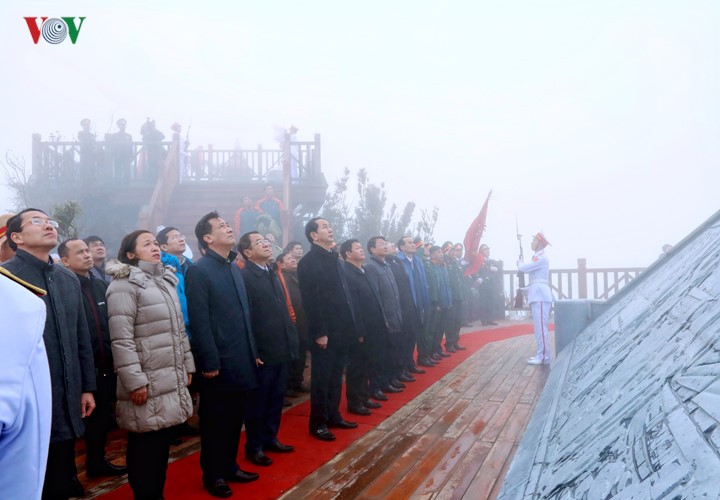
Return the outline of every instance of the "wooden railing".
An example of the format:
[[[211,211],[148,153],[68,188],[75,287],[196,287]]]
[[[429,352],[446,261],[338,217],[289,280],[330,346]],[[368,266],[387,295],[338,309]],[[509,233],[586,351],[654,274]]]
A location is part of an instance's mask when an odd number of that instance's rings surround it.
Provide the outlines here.
[[[156,181],[157,173],[151,164],[154,160],[162,163],[172,145],[171,141],[149,144],[142,142],[130,142],[126,144],[127,150],[122,153],[122,162],[118,161],[118,155],[111,141],[96,141],[86,144],[75,141],[61,141],[57,140],[43,141],[39,134],[33,134],[33,175],[44,182],[71,184],[79,182],[117,183],[136,182],[152,183]]]
[[[285,152],[284,148],[272,149],[264,149],[261,144],[255,149],[216,149],[210,144],[207,148],[200,146],[188,152],[181,168],[181,182],[212,180],[261,181],[283,183],[283,163]],[[316,134],[313,142],[289,141],[290,177],[292,183],[317,179],[321,173],[320,135]]]
[[[643,272],[646,268],[587,268],[586,259],[582,258],[578,260],[578,269],[550,269],[550,285],[557,300],[574,299],[590,299],[607,300]],[[517,271],[503,271],[503,283],[506,300],[510,305],[517,292],[518,284]]]
[[[43,141],[39,134],[33,134],[33,174],[43,182],[62,183],[75,183],[79,181],[90,181],[100,183],[115,183],[138,182],[153,183],[157,181],[161,163],[165,160],[174,142],[170,141],[157,143],[131,142],[122,145],[122,152],[118,152],[118,145],[108,136],[105,141],[93,141],[89,143],[55,140]],[[211,145],[187,151],[181,139],[177,152],[178,179],[182,182],[217,180],[236,181],[257,181],[283,183],[283,159],[289,150],[291,183],[318,180],[321,176],[321,158],[320,135],[316,133],[313,141],[289,141],[289,148],[265,149],[260,145],[255,149],[216,149]]]

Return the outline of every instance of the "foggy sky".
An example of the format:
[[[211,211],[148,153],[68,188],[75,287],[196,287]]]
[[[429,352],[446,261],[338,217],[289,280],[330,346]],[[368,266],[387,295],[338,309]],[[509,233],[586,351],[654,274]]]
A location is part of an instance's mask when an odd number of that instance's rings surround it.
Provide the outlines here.
[[[83,2],[69,1],[0,5],[4,42],[0,55],[4,119],[0,123],[0,154],[10,150],[30,161],[31,134],[59,131],[66,140],[76,136],[81,118],[90,117],[100,138],[122,116],[135,140],[146,117],[152,117],[168,138],[172,121],[190,125],[191,147],[212,144],[217,148],[273,146],[273,126],[297,125],[301,141],[322,134],[322,168],[330,185],[346,168],[367,168],[372,182],[384,182],[391,200],[401,205],[412,199],[421,208],[441,207],[435,240],[460,240],[492,188],[486,237],[494,258],[502,258],[511,269],[518,253],[515,235],[516,214],[528,253],[529,235],[542,228],[550,242],[551,267],[575,267],[578,256],[587,258],[589,267],[647,266],[657,257],[664,243],[676,243],[717,210],[720,148],[719,3],[711,1],[552,1],[362,2],[312,1],[214,2],[166,1]],[[33,43],[22,16],[86,16],[76,45]],[[0,209],[10,208],[9,193],[1,188]]]

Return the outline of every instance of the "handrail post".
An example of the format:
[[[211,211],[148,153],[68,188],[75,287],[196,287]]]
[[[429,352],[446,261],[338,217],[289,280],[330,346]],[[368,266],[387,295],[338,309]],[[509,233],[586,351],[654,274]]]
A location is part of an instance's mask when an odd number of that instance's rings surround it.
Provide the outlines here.
[[[580,299],[587,299],[587,266],[585,258],[578,258],[578,291]]]

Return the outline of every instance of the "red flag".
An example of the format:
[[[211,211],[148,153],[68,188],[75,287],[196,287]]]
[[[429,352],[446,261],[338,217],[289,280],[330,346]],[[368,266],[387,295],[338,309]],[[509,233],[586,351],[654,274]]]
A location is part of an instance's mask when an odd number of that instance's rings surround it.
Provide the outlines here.
[[[484,255],[479,253],[480,242],[485,228],[489,200],[492,193],[491,189],[483,206],[478,215],[469,227],[466,233],[464,241],[465,254],[464,258],[469,264],[464,273],[465,276],[470,276],[476,273],[484,265],[485,259]]]

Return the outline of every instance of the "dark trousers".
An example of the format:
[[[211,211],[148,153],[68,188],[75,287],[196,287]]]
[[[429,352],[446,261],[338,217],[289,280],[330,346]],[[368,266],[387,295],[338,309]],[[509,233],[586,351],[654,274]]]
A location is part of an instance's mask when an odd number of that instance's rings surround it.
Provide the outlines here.
[[[128,432],[127,456],[128,481],[133,492],[135,500],[157,500],[162,499],[168,464],[170,445],[176,434],[175,427],[140,433]]]
[[[447,317],[451,309],[441,307],[439,311],[436,311],[431,328],[432,336],[431,353],[442,352],[442,340],[445,333],[445,329],[447,321]]]
[[[462,301],[453,301],[453,306],[448,312],[446,318],[446,326],[445,330],[446,340],[446,346],[453,346],[459,342],[460,330],[462,323]]]
[[[481,284],[478,290],[479,292],[479,318],[483,324],[490,323],[493,319],[493,290],[490,282]]]
[[[84,419],[85,427],[86,459],[86,464],[100,465],[105,459],[105,447],[108,434],[115,424],[112,413],[112,408],[115,401],[115,374],[110,374],[106,375],[100,374],[96,377],[97,389],[94,395],[96,407],[90,416]]]
[[[371,339],[367,344],[367,352],[369,371],[368,375],[369,379],[369,389],[372,394],[387,386],[391,380],[388,376],[387,369],[391,346],[389,338],[387,333],[383,332],[383,334]]]
[[[69,498],[69,490],[72,485],[72,480],[77,473],[75,462],[75,440],[71,439],[52,443],[50,443],[46,470],[42,496],[42,500],[56,500]]]
[[[433,305],[425,311],[425,318],[417,344],[418,354],[419,358],[427,357],[432,353],[433,325],[438,312],[437,307]]]
[[[299,340],[299,357],[291,362],[289,388],[297,388],[302,385],[304,378],[304,372],[307,359],[308,343],[307,339],[301,338]]]
[[[370,365],[369,352],[370,350],[369,343],[366,338],[363,343],[357,343],[350,348],[346,377],[347,402],[349,407],[362,405],[370,397],[369,386],[369,382],[371,369]]]
[[[246,442],[245,449],[246,453],[255,453],[261,451],[264,446],[272,444],[276,441],[280,425],[287,379],[289,371],[289,362],[271,365],[266,364],[258,367],[258,387],[248,393],[248,398],[245,409]]]
[[[390,347],[386,360],[386,375],[389,381],[391,381],[402,373],[403,369],[401,361],[403,352],[404,343],[404,336],[402,331],[397,331],[395,332],[390,332],[388,336]]]
[[[248,392],[239,390],[226,390],[215,388],[215,380],[202,380],[199,408],[201,440],[200,465],[203,472],[203,484],[211,484],[232,474],[240,469],[236,461],[243,422],[245,405],[248,397]]]
[[[316,343],[312,341],[311,350],[312,357],[311,370],[311,409],[309,423],[309,429],[311,433],[319,428],[328,424],[340,421],[342,418],[339,412],[342,390],[342,377],[347,362],[348,350],[346,346],[328,344],[325,349],[321,349]]]
[[[422,326],[416,318],[409,318],[403,320],[403,343],[401,357],[401,365],[404,370],[409,370],[415,368],[414,355],[416,346],[418,342],[419,333],[421,332]]]

